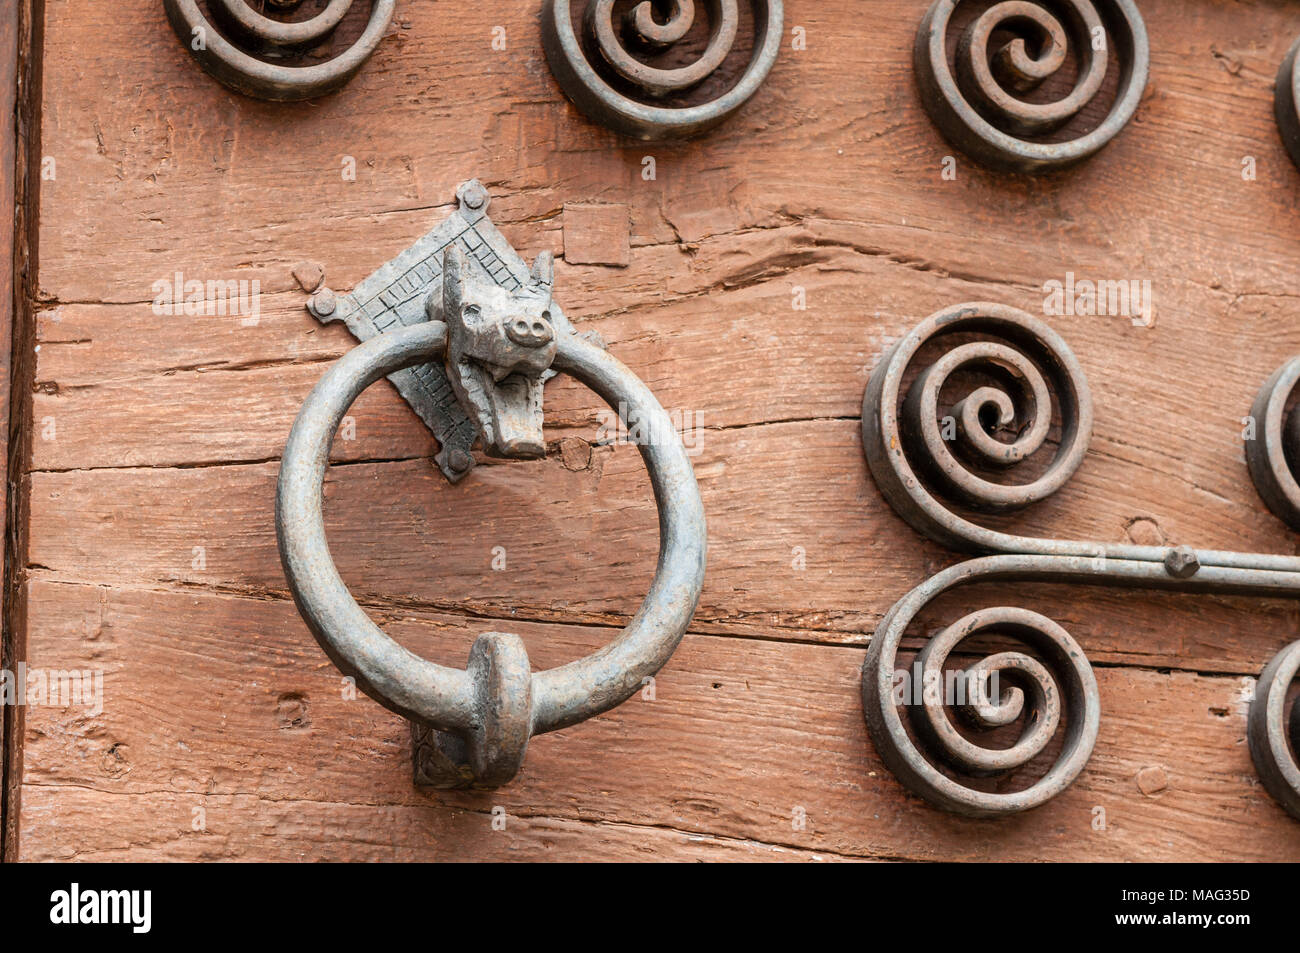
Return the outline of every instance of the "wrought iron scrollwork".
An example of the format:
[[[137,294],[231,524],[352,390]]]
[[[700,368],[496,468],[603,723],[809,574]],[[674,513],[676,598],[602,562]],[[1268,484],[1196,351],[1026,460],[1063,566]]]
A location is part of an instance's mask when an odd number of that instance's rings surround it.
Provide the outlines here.
[[[1254,439],[1247,441],[1246,456],[1252,478],[1262,499],[1274,514],[1293,529],[1300,530],[1300,488],[1295,471],[1300,462],[1300,415],[1294,406],[1300,375],[1300,356],[1286,361],[1262,386],[1250,413],[1255,427]],[[1248,720],[1248,744],[1254,763],[1267,791],[1294,816],[1300,819],[1300,705],[1288,693],[1300,673],[1300,640],[1283,649],[1268,664],[1259,677]]]
[[[733,86],[722,91],[705,89],[702,101],[681,103],[669,101],[700,89],[716,74],[736,44],[741,22],[738,0],[705,0],[699,6],[707,11],[709,31],[703,50],[687,65],[657,65],[656,58],[678,45],[684,46],[697,18],[696,0],[641,0],[622,17],[615,15],[615,0],[588,0],[577,23],[570,0],[544,0],[542,20],[544,48],[553,73],[568,97],[591,118],[624,135],[646,140],[689,136],[711,128],[733,114],[758,90],[777,59],[782,37],[783,7],[781,0],[744,0],[752,13],[753,40],[749,63]]]
[[[1298,39],[1282,62],[1275,84],[1275,115],[1282,140],[1296,165],[1300,167],[1300,39]]]
[[[1246,441],[1246,458],[1250,474],[1259,494],[1274,515],[1293,528],[1300,531],[1300,488],[1292,468],[1296,450],[1300,448],[1300,415],[1288,412],[1290,400],[1300,379],[1300,356],[1284,363],[1262,386],[1251,409],[1251,417],[1255,428],[1254,439]]]
[[[919,25],[914,48],[914,69],[923,105],[948,142],[989,167],[1029,172],[1065,167],[1089,157],[1106,145],[1132,118],[1148,81],[1149,51],[1145,26],[1133,0],[935,0]],[[1102,93],[1108,74],[1116,76],[1115,95],[1102,122],[1083,132],[1071,123]],[[1072,86],[1060,94],[1051,79],[1070,76],[1066,64],[1072,57],[1077,66]],[[951,62],[948,51],[949,32],[965,22]]]
[[[297,101],[321,96],[341,88],[359,71],[388,30],[396,0],[372,0],[368,24],[352,45],[326,61],[299,65],[277,62],[329,42],[355,0],[332,0],[316,16],[303,20],[288,20],[303,0],[271,0],[272,17],[254,9],[249,0],[206,0],[210,19],[197,0],[163,0],[169,20],[179,39],[206,71],[228,87],[251,97],[276,101]]]
[[[881,619],[863,665],[862,696],[867,727],[883,761],[909,788],[941,808],[971,816],[994,816],[1037,807],[1067,787],[1087,763],[1099,730],[1100,706],[1091,667],[1079,645],[1053,621],[1019,608],[999,607],[972,613],[928,640],[911,671],[899,668],[899,651],[910,622],[940,594],[959,587],[993,581],[1047,581],[1300,597],[1300,557],[1027,537],[984,528],[948,502],[971,514],[1011,511],[1039,501],[1060,489],[1082,462],[1092,431],[1092,403],[1083,371],[1063,339],[1042,321],[1005,305],[977,302],[950,307],[929,317],[890,348],[870,377],[862,408],[863,449],[873,477],[889,504],[920,533],[948,547],[981,556],[943,570],[905,596]],[[1287,761],[1278,708],[1296,668],[1277,660],[1266,673],[1272,693],[1261,683],[1260,715],[1252,714],[1252,747],[1261,775],[1282,804],[1300,796],[1293,747]],[[1275,374],[1256,405],[1261,435],[1247,446],[1256,479],[1288,464],[1278,434],[1297,432],[1281,410],[1300,373],[1300,358]],[[1019,644],[1026,650],[998,651],[963,669],[945,669],[945,661],[968,638],[992,634]],[[980,782],[1026,766],[1058,732],[1063,734],[1055,759],[1037,779],[1013,789]],[[1016,732],[1019,740],[982,747],[972,739],[990,731]],[[1018,468],[1030,475],[1016,482]]]
[[[1248,745],[1258,773],[1266,789],[1292,815],[1300,820],[1300,761],[1296,755],[1300,750],[1300,704],[1292,699],[1288,705],[1288,690],[1300,672],[1300,640],[1286,647],[1274,657],[1261,673],[1248,716]]]

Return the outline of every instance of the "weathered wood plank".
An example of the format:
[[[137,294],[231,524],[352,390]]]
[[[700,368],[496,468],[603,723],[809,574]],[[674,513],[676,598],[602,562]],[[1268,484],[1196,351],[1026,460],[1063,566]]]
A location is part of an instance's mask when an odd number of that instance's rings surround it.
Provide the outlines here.
[[[944,859],[1295,859],[1300,856],[1300,829],[1260,789],[1243,742],[1249,679],[1104,668],[1098,670],[1104,716],[1096,754],[1077,783],[1045,809],[995,822],[953,818],[907,796],[874,754],[855,698],[861,649],[690,635],[657,680],[653,701],[639,697],[579,727],[533,739],[521,778],[497,792],[424,794],[411,787],[406,724],[364,697],[344,698],[342,682],[286,601],[35,582],[31,593],[32,626],[41,636],[31,664],[54,669],[89,668],[104,671],[103,713],[91,719],[79,708],[32,707],[28,714],[22,857],[204,857],[375,856],[429,859],[498,855],[513,844],[531,857],[549,837],[556,859],[645,850],[681,858],[694,848],[656,836],[613,837],[604,829],[566,839],[524,826],[517,843],[490,830],[493,807],[519,817],[625,825],[844,856]],[[460,665],[474,634],[501,623],[395,609],[379,615],[403,644],[440,661]],[[609,629],[516,623],[535,667],[548,667],[587,652],[610,638]],[[1142,770],[1164,774],[1164,789],[1143,795],[1134,778]],[[207,839],[190,831],[193,807],[206,808]],[[1106,831],[1092,829],[1096,807],[1105,811]],[[799,831],[791,816],[801,806],[808,825]]]
[[[586,862],[806,862],[851,860],[855,858],[642,825],[506,814],[504,818],[470,809],[447,810],[441,805],[370,805],[259,798],[254,795],[202,795],[162,792],[121,796],[97,790],[53,786],[28,789],[23,822],[36,833],[35,844],[23,859],[108,862],[209,861],[302,862],[415,862],[428,860],[491,862],[581,861]],[[158,824],[121,826],[119,818],[146,809]],[[197,806],[206,830],[192,830]],[[57,833],[57,840],[45,841],[44,833]]]
[[[245,101],[211,82],[181,50],[156,3],[140,0],[106,6],[83,1],[50,4],[47,51],[53,68],[45,95],[49,149],[62,159],[58,183],[46,191],[44,293],[59,301],[143,301],[152,279],[173,273],[261,276],[268,290],[287,288],[289,268],[303,258],[329,259],[331,279],[345,285],[367,273],[379,231],[407,241],[427,228],[428,207],[445,204],[458,181],[473,173],[512,194],[498,209],[506,221],[557,221],[565,202],[608,201],[631,206],[634,244],[696,240],[725,231],[811,216],[875,223],[882,246],[909,260],[1001,279],[1021,269],[1097,268],[1222,284],[1233,292],[1289,293],[1300,213],[1289,200],[1297,176],[1276,138],[1270,107],[1272,75],[1296,29],[1286,0],[1255,3],[1248,18],[1226,0],[1148,2],[1142,7],[1152,40],[1152,83],[1136,121],[1102,156],[1067,175],[1032,181],[985,173],[963,162],[956,183],[939,179],[944,145],[914,99],[910,56],[919,7],[911,0],[879,0],[867,25],[853,0],[794,1],[787,7],[788,22],[806,27],[809,49],[784,51],[770,79],[748,107],[719,133],[683,145],[633,145],[593,126],[565,103],[547,69],[538,40],[537,9],[526,5],[479,5],[464,11],[409,1],[399,5],[401,23],[348,89],[303,109]],[[1242,182],[1240,159],[1249,153],[1259,159],[1259,180]],[[649,152],[658,159],[656,181],[643,181],[641,158]],[[494,26],[507,28],[508,50],[491,51]],[[356,182],[341,175],[344,154],[359,160]],[[82,84],[93,75],[101,86],[92,98]]]
[[[658,539],[653,499],[637,452],[627,446],[595,449],[586,469],[570,469],[561,453],[540,462],[484,465],[466,483],[449,487],[426,460],[351,464],[330,470],[326,525],[340,571],[359,598],[380,605],[458,606],[493,616],[616,622],[633,614],[651,579]],[[695,624],[711,631],[862,643],[894,601],[954,557],[921,540],[885,506],[861,461],[856,421],[829,420],[710,431],[695,462],[709,521],[710,567]],[[116,584],[176,584],[259,593],[286,593],[274,536],[273,509],[277,463],[236,467],[152,468],[33,474],[31,562],[62,577]],[[986,591],[1017,605],[1028,599],[1072,629],[1096,659],[1254,674],[1296,628],[1294,602],[1107,591],[989,586]],[[1165,527],[1196,517],[1196,510],[1167,511],[1150,484],[1146,507],[1134,508],[1134,498],[1079,513],[1086,533],[1118,539],[1131,515],[1158,512]],[[1030,521],[1034,532],[1052,533],[1070,525],[1070,511],[1049,501]],[[1115,491],[1084,468],[1080,503]],[[498,547],[505,552],[505,570],[493,569]],[[1258,513],[1245,511],[1240,526],[1251,528]]]
[[[724,237],[704,244],[697,255],[703,269],[681,293],[633,306],[610,293],[598,304],[601,314],[574,310],[582,327],[598,331],[614,353],[654,387],[666,407],[694,411],[705,426],[724,427],[769,421],[857,415],[867,375],[886,347],[931,312],[956,301],[995,298],[1040,314],[1044,295],[1027,287],[1000,288],[911,268],[849,248],[859,226],[829,224]],[[278,456],[294,412],[325,367],[316,363],[341,354],[352,342],[340,327],[321,328],[303,310],[304,294],[268,295],[258,326],[243,327],[239,318],[157,316],[147,307],[60,306],[41,314],[36,418],[57,423],[57,438],[37,441],[35,465],[39,470],[124,465],[173,465]],[[1258,387],[1287,354],[1300,346],[1300,334],[1287,319],[1290,301],[1259,295],[1242,298],[1185,282],[1156,286],[1156,327],[1136,328],[1125,318],[1066,317],[1050,320],[1075,350],[1097,395],[1097,444],[1181,480],[1235,498],[1239,476],[1241,422]],[[414,454],[427,449],[390,390],[377,386],[360,407],[386,408],[367,429],[383,448]],[[590,418],[597,402],[578,388],[548,387],[551,419]],[[1214,388],[1199,387],[1197,381],[1219,379],[1222,353],[1234,355],[1233,375]],[[771,262],[772,277],[745,286],[744,268],[764,269]],[[791,310],[793,287],[805,288],[809,311]],[[782,269],[781,256],[807,250],[809,259]],[[709,292],[715,277],[735,288]],[[121,436],[110,444],[99,437],[109,428]],[[1162,425],[1168,414],[1178,415],[1180,428]],[[1037,284],[1064,272],[1040,272]]]

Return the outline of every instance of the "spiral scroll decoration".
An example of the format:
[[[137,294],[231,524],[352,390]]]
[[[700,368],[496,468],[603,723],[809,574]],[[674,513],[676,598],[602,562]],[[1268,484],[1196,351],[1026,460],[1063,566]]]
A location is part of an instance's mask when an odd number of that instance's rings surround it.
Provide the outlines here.
[[[1251,409],[1250,420],[1254,428],[1246,441],[1246,460],[1257,491],[1271,511],[1292,528],[1300,531],[1300,485],[1295,477],[1300,456],[1300,409],[1291,406],[1300,378],[1300,357],[1293,357],[1281,366],[1263,385]],[[1250,709],[1247,736],[1252,758],[1265,788],[1290,813],[1300,819],[1300,704],[1288,704],[1288,690],[1300,671],[1300,641],[1280,651],[1262,671]]]
[[[1065,630],[1041,614],[1014,607],[987,608],[969,614],[930,638],[910,668],[899,668],[899,648],[905,632],[917,613],[939,594],[960,585],[1000,577],[1014,557],[999,556],[976,560],[941,573],[896,604],[877,629],[863,669],[862,700],[869,733],[886,766],[911,789],[936,806],[962,815],[991,817],[1035,808],[1064,790],[1086,766],[1099,732],[1100,706],[1095,678],[1082,650]],[[1040,756],[1058,734],[1064,736],[1053,763],[1033,782],[1016,790],[982,791],[968,779],[1006,776]],[[945,670],[947,660],[967,639],[983,635],[1004,636],[1030,650],[1001,651],[984,657],[963,669]],[[971,737],[1019,723],[1018,738],[1008,746],[983,745]]]
[[[1281,138],[1296,165],[1300,167],[1300,40],[1297,40],[1285,58],[1279,70],[1275,87],[1275,114]]]
[[[988,816],[1035,808],[1068,786],[1085,766],[1097,736],[1100,714],[1095,678],[1081,648],[1054,622],[1027,610],[1003,607],[974,612],[927,640],[910,671],[899,667],[899,652],[909,626],[936,597],[958,587],[991,582],[1045,581],[1300,598],[1300,558],[1293,556],[1022,536],[986,528],[973,521],[976,514],[1011,510],[1045,499],[1064,485],[1084,459],[1092,427],[1092,404],[1084,374],[1066,343],[1042,321],[1005,305],[977,302],[953,306],[928,317],[891,347],[871,374],[862,405],[863,452],[883,497],[919,532],[953,549],[982,555],[942,570],[899,600],[876,628],[862,671],[862,698],[868,730],[883,761],[909,788],[937,806],[965,815]],[[1255,434],[1247,444],[1247,460],[1260,494],[1278,515],[1300,530],[1300,490],[1292,469],[1300,454],[1300,413],[1286,412],[1300,377],[1300,357],[1277,370],[1254,403]],[[1300,714],[1285,715],[1285,696],[1300,667],[1300,642],[1278,656],[1265,671],[1250,719],[1250,745],[1265,785],[1294,814],[1300,799],[1295,750]],[[897,698],[898,686],[934,680],[957,670],[945,665],[969,637],[987,633],[1007,637],[1028,649],[993,653],[958,672],[964,698]],[[1052,761],[1045,746],[1058,735],[1062,739]],[[1019,737],[1006,744],[1011,722],[1020,722]],[[973,738],[1001,730],[982,746]],[[997,775],[996,790],[977,780]],[[1010,688],[993,690],[995,673]]]
[[[667,67],[652,65],[652,58],[684,42],[696,23],[696,0],[641,0],[622,16],[616,15],[615,0],[587,0],[578,28],[570,0],[544,0],[542,21],[544,46],[551,69],[567,96],[589,117],[626,136],[646,140],[690,136],[713,127],[733,114],[757,91],[774,64],[779,51],[783,26],[782,0],[748,0],[754,22],[751,60],[738,81],[725,91],[701,103],[676,106],[665,101],[698,88],[716,74],[736,44],[740,23],[739,0],[705,0],[700,6],[707,11],[709,31],[704,50],[687,65]]]
[[[1252,407],[1250,417],[1254,432],[1248,432],[1245,446],[1248,468],[1258,493],[1272,512],[1294,529],[1300,530],[1300,485],[1297,481],[1295,466],[1300,457],[1300,414],[1289,408],[1288,403],[1300,381],[1300,356],[1286,362],[1263,385]]]
[[[1290,813],[1300,820],[1300,704],[1292,700],[1288,705],[1288,690],[1300,673],[1300,642],[1294,642],[1277,654],[1261,673],[1249,711],[1247,736],[1249,748],[1258,773],[1266,789]]]
[[[982,512],[1016,509],[1044,499],[1059,489],[1079,467],[1090,441],[1093,415],[1091,395],[1083,372],[1069,347],[1049,326],[1020,310],[996,303],[976,302],[953,306],[931,315],[892,347],[872,374],[864,399],[862,421],[864,448],[873,476],[891,504],[916,530],[948,547],[973,552],[1009,551],[1088,555],[1093,551],[1084,544],[1063,547],[988,530],[951,511],[941,496]],[[1045,446],[1053,420],[1053,399],[1060,419],[1060,435],[1051,459],[1034,478],[1018,482],[991,479],[994,472],[1009,474],[1039,453],[1052,452]],[[957,372],[984,372],[992,383],[972,389],[941,414],[940,397]],[[953,346],[917,374],[904,394],[905,377],[919,352],[938,341]],[[998,339],[963,341],[958,335],[977,335]]]
[[[342,53],[323,62],[298,67],[277,61],[318,47],[328,42],[353,5],[355,0],[330,0],[323,10],[307,20],[291,21],[268,16],[254,9],[249,0],[207,0],[209,18],[197,0],[163,0],[168,18],[179,39],[206,71],[228,87],[251,97],[275,101],[299,101],[324,95],[343,87],[361,68],[388,30],[396,0],[371,0],[369,21],[358,39]],[[291,16],[303,0],[269,0],[273,13]]]
[[[1144,23],[1132,0],[1003,0],[989,4],[980,0],[936,0],[920,23],[914,47],[914,69],[924,107],[947,140],[974,159],[993,168],[1030,172],[1065,167],[1093,155],[1110,141],[1133,116],[1145,88],[1149,69],[1149,46]],[[1114,97],[1103,120],[1089,131],[1073,136],[1068,128],[1104,90],[1109,73],[1116,77]],[[1039,88],[1055,77],[1069,77],[1067,65],[1072,58],[1076,66],[1070,91],[1047,101],[1056,87]],[[950,25],[970,12],[974,16],[959,37],[954,61],[947,54]]]
[[[1007,511],[1040,501],[1058,490],[1080,466],[1091,435],[1092,401],[1082,369],[1064,341],[1050,327],[1022,311],[995,303],[977,302],[954,306],[930,316],[891,347],[871,376],[863,404],[863,446],[874,478],[891,505],[920,532],[952,548],[978,552],[1028,552],[1041,542],[1044,560],[1028,567],[1023,556],[997,556],[961,564],[929,580],[900,601],[878,626],[863,669],[862,692],[865,717],[876,748],[892,771],[931,803],[963,815],[990,816],[1035,808],[1068,786],[1085,766],[1096,739],[1100,716],[1095,678],[1082,650],[1057,623],[1023,608],[999,607],[973,612],[930,639],[917,658],[914,675],[898,667],[898,650],[911,620],[936,596],[957,586],[1006,577],[1064,578],[1087,571],[1086,549],[1063,555],[1050,543],[989,531],[947,508],[947,499],[979,512]],[[900,678],[906,685],[943,683],[944,663],[964,640],[983,633],[1005,636],[1035,652],[1003,651],[979,660],[960,674],[961,699],[927,692],[921,701],[896,698]],[[1054,763],[1034,782],[1013,791],[984,791],[960,778],[1006,774],[1029,764],[1060,731],[1064,737]],[[1008,747],[981,746],[969,735],[1020,722],[1020,737]],[[993,696],[988,686],[995,673],[1006,687]],[[1014,479],[1016,469],[1033,466],[1026,479]]]

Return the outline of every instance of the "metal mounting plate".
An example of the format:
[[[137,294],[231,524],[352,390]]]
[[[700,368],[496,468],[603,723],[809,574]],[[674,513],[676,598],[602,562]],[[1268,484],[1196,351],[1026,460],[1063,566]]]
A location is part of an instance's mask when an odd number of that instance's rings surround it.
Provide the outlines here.
[[[457,187],[457,209],[438,226],[359,283],[349,294],[337,295],[326,287],[316,292],[307,305],[309,312],[324,324],[341,320],[358,340],[364,342],[384,332],[429,321],[424,304],[431,291],[441,288],[444,250],[455,243],[482,274],[509,292],[516,292],[529,281],[529,267],[487,216],[490,200],[486,188],[475,178]],[[388,378],[441,444],[435,460],[447,479],[457,483],[475,466],[471,451],[481,432],[461,407],[443,366],[433,362],[391,373]],[[551,303],[551,319],[558,334],[574,333],[573,327],[558,304]],[[553,370],[545,372],[543,381],[555,375]]]

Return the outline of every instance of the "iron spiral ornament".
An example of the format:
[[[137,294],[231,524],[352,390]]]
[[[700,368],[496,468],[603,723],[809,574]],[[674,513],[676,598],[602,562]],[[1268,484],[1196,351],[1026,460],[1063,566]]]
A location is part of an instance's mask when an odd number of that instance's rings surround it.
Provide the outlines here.
[[[864,447],[875,479],[893,506],[921,533],[949,547],[976,552],[1031,548],[1038,542],[989,531],[952,511],[919,477],[928,476],[952,498],[978,511],[1012,510],[1042,500],[1060,488],[1081,464],[1091,438],[1092,400],[1082,369],[1064,341],[1046,324],[1017,309],[996,303],[976,302],[945,309],[929,317],[892,347],[871,376],[864,402]],[[994,480],[980,470],[1009,474],[1044,447],[1052,417],[1053,398],[1061,403],[1062,433],[1051,463],[1034,479],[1017,482]],[[953,406],[951,415],[940,414],[940,397],[951,377],[960,372],[989,372],[989,383],[974,389]],[[903,391],[905,373],[921,350],[935,341],[955,342]],[[983,336],[981,340],[956,340],[958,333]],[[1091,554],[1081,546],[1076,555]]]
[[[1297,39],[1282,62],[1275,84],[1275,116],[1282,140],[1294,162],[1300,168],[1300,39]]]
[[[252,97],[274,101],[298,101],[325,95],[341,88],[355,76],[384,37],[393,16],[396,0],[370,0],[370,16],[360,36],[351,45],[324,61],[295,66],[285,61],[328,44],[354,4],[354,0],[332,0],[316,15],[306,19],[293,19],[303,0],[267,0],[272,16],[255,9],[249,0],[207,0],[206,9],[196,0],[163,0],[167,16],[180,41],[206,71],[229,88]]]
[[[1283,364],[1262,386],[1251,409],[1250,418],[1253,428],[1252,439],[1246,440],[1246,458],[1250,474],[1260,496],[1275,515],[1294,529],[1300,530],[1300,488],[1294,467],[1300,454],[1300,417],[1289,404],[1293,395],[1298,398],[1297,385],[1300,381],[1300,357],[1295,357]]]
[[[1261,672],[1249,711],[1247,738],[1252,758],[1265,789],[1293,816],[1300,820],[1300,702],[1290,696],[1289,689],[1300,674],[1300,640],[1280,651]]]
[[[940,574],[896,604],[877,629],[863,669],[862,700],[867,726],[879,755],[896,777],[935,806],[966,816],[991,817],[1026,810],[1045,803],[1072,783],[1088,762],[1098,735],[1101,713],[1096,679],[1082,649],[1062,627],[1041,614],[1015,606],[980,609],[951,624],[929,640],[911,667],[899,668],[899,646],[913,618],[939,594],[968,583],[996,579],[1012,557],[978,559]],[[1003,777],[1026,766],[1060,734],[1064,733],[1058,755],[1040,777],[1015,790],[985,790],[970,782],[976,778]],[[1024,647],[985,655],[964,669],[944,669],[950,655],[975,636],[998,636]],[[980,736],[1019,723],[1017,738],[1007,747],[981,743]]]
[[[1013,551],[1037,542],[988,531],[948,508],[945,497],[976,511],[1007,511],[1049,497],[1069,479],[1083,459],[1091,435],[1092,401],[1083,372],[1065,342],[1046,325],[1021,311],[994,303],[970,303],[933,314],[891,348],[871,376],[863,405],[864,449],[874,478],[891,505],[921,533],[953,548],[976,551]],[[963,815],[994,816],[1037,807],[1068,786],[1086,765],[1099,732],[1100,706],[1095,677],[1081,648],[1063,628],[1043,615],[1018,607],[990,607],[967,615],[928,640],[911,669],[899,667],[899,649],[911,622],[936,596],[960,586],[1019,574],[1018,556],[996,556],[960,564],[932,578],[896,604],[878,626],[863,668],[862,699],[869,732],[886,765],[913,790],[935,805]],[[1039,778],[1015,790],[985,790],[970,781],[1024,769],[1060,732],[1065,733],[1055,761]],[[953,677],[944,673],[944,662],[967,639],[981,635],[998,635],[1028,648],[987,655]],[[982,745],[975,738],[1018,722],[1019,736],[1008,746]],[[1028,479],[1007,479],[1043,453],[1052,457]],[[1042,574],[1070,573],[1070,557],[1050,556]],[[1054,415],[1063,421],[1054,451],[1047,443]],[[951,391],[974,379],[986,380],[952,400]],[[921,368],[913,367],[924,354],[933,358]],[[1082,549],[1073,558],[1084,561],[1091,555]]]
[[[893,606],[875,630],[863,667],[861,691],[866,725],[883,762],[908,788],[936,806],[967,816],[997,816],[1038,807],[1066,789],[1085,768],[1097,738],[1101,714],[1096,680],[1083,650],[1063,628],[1044,616],[1019,607],[993,607],[972,612],[928,638],[913,663],[901,662],[902,643],[916,617],[941,594],[980,583],[1042,581],[1300,598],[1300,557],[1022,536],[980,526],[978,514],[1010,511],[1042,501],[1063,487],[1085,459],[1093,422],[1092,400],[1082,368],[1064,340],[1042,321],[1007,305],[972,301],[930,315],[889,349],[871,374],[862,405],[863,450],[873,478],[887,501],[915,530],[941,544],[976,557],[948,567],[916,587]],[[1273,510],[1300,530],[1300,494],[1290,468],[1300,431],[1285,407],[1300,374],[1299,357],[1278,370],[1256,400],[1257,431],[1247,443],[1247,458],[1261,494]],[[1266,788],[1293,814],[1300,797],[1295,751],[1297,714],[1284,715],[1286,693],[1300,666],[1300,649],[1292,645],[1266,668],[1250,718],[1251,751]],[[1017,646],[980,656],[975,637],[992,635]],[[977,657],[963,668],[949,664],[953,656]]]
[[[914,70],[923,105],[947,141],[977,161],[995,169],[1032,172],[1066,167],[1090,157],[1112,140],[1135,114],[1149,75],[1149,46],[1143,19],[1131,0],[935,0],[918,27],[914,49]],[[1091,128],[1080,131],[1076,123],[1094,102],[1114,86],[1107,115]],[[949,55],[950,36],[963,21],[953,58]]]
[[[1300,464],[1300,413],[1294,405],[1300,400],[1300,355],[1285,362],[1263,385],[1249,415],[1254,428],[1253,438],[1247,441],[1246,454],[1251,476],[1262,499],[1279,519],[1300,532],[1300,485],[1297,481],[1297,468]],[[1300,820],[1300,706],[1291,695],[1290,688],[1300,675],[1300,640],[1282,649],[1266,666],[1259,677],[1249,713],[1247,738],[1255,767],[1266,789],[1289,812]]]
[[[570,0],[544,0],[542,17],[543,43],[552,72],[568,97],[588,117],[627,137],[645,140],[690,137],[725,121],[755,94],[774,65],[781,43],[784,17],[782,0],[657,0],[641,0],[620,16],[615,0],[586,0],[577,11]],[[753,36],[749,62],[735,83],[722,91],[705,89],[703,101],[680,103],[675,101],[705,86],[718,72],[737,45],[742,23],[741,3],[748,7]],[[702,15],[707,17],[707,37],[688,63],[659,65],[661,57],[679,47],[686,48]]]

